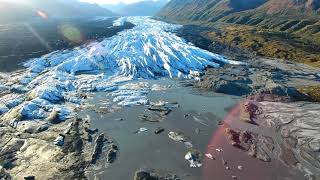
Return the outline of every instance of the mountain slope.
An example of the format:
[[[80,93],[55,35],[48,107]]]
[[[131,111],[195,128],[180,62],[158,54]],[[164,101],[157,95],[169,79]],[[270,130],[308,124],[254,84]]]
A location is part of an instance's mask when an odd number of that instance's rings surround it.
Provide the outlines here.
[[[158,17],[175,20],[201,20],[210,21],[219,19],[223,17],[232,13],[241,11],[255,8],[265,3],[268,0],[171,0],[157,15]]]
[[[156,1],[150,0],[144,0],[146,1],[142,1],[135,3],[129,4],[121,8],[117,11],[113,11],[116,12],[118,14],[126,16],[152,16],[159,12],[168,2],[168,0],[160,0]]]
[[[37,17],[37,13],[39,10],[44,13],[49,17],[58,18],[86,17],[101,16],[114,16],[114,13],[101,7],[96,4],[85,3],[74,0],[63,1],[63,0],[46,1],[40,0],[22,0],[18,2],[12,2],[5,0],[0,0],[0,22],[24,21],[30,19]]]
[[[253,14],[274,15],[276,14],[284,17],[297,16],[315,16],[319,15],[320,4],[320,0],[255,0],[171,0],[157,15],[157,17],[174,20],[175,21],[194,21],[198,20],[203,21],[215,21],[227,16],[231,16],[235,13],[245,12],[246,13]]]
[[[187,27],[182,33],[185,38],[193,41],[194,44],[206,44],[208,49],[212,49],[216,53],[226,50],[233,49],[229,53],[234,54],[234,49],[243,49],[247,52],[252,52],[257,55],[268,57],[291,60],[306,63],[320,68],[320,0],[222,0],[172,0],[155,16],[158,18],[167,21],[176,22],[186,24],[193,24],[193,26]],[[205,30],[201,30],[198,26],[205,26]],[[201,39],[201,42],[196,42],[196,39]]]

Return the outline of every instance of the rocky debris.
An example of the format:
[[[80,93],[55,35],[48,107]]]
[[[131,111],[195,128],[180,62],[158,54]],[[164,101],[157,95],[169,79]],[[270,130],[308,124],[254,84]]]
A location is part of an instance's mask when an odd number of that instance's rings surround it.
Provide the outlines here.
[[[185,155],[185,159],[189,161],[190,165],[190,167],[194,168],[201,167],[202,165],[201,161],[200,163],[201,153],[198,151],[193,150],[195,151],[190,151]]]
[[[240,96],[245,96],[249,95],[263,93],[270,94],[274,95],[287,97],[293,100],[304,100],[308,99],[306,95],[299,92],[296,88],[284,85],[283,81],[289,81],[290,72],[282,70],[276,67],[269,65],[264,64],[260,62],[253,62],[249,65],[240,66],[232,65],[226,65],[221,68],[208,69],[202,79],[197,85],[197,87],[213,90],[213,91],[226,94]],[[308,77],[304,77],[305,79]]]
[[[1,179],[6,180],[11,180],[12,178],[9,173],[6,172],[5,167],[4,169],[1,165],[0,167],[0,179],[3,180]]]
[[[73,122],[68,123],[67,127],[64,131],[64,136],[65,136],[64,140],[63,151],[65,153],[74,153],[78,155],[80,155],[82,152],[82,148],[83,150],[85,142],[85,137],[87,137],[89,138],[87,140],[90,142],[91,137],[88,137],[89,136],[91,135],[89,130],[89,132],[87,132],[88,128],[83,119],[79,118],[75,118]],[[84,135],[87,133],[88,133],[87,136]]]
[[[15,129],[8,126],[0,128],[0,166],[3,166],[6,171],[7,176],[11,175],[16,179],[32,178],[33,175],[37,179],[49,179],[53,177],[60,179],[82,179],[85,175],[85,171],[90,161],[90,153],[84,150],[86,148],[91,148],[85,139],[86,136],[85,127],[90,126],[80,119],[75,118],[58,124],[52,124],[49,128],[44,131],[37,132],[37,126],[40,127],[48,123],[44,121],[21,121]]]
[[[95,164],[98,159],[99,159],[100,155],[102,152],[105,140],[105,138],[104,134],[100,134],[96,139],[95,141],[95,145],[91,156],[91,163],[94,164]]]
[[[169,135],[168,133],[169,138],[170,138],[175,141],[178,141],[183,142],[187,141],[187,139],[184,135],[183,133],[177,132],[169,132]]]
[[[173,108],[177,108],[178,107],[178,103],[170,103],[162,101],[158,101],[160,102],[153,103],[146,109],[144,113],[139,116],[139,119],[140,117],[141,121],[152,122],[159,122],[163,121],[166,117],[172,110]]]
[[[25,140],[16,138],[11,138],[2,148],[1,146],[0,155],[0,162],[2,167],[6,169],[11,168],[14,166],[14,162],[16,161],[16,154],[18,153],[25,143]]]
[[[107,162],[109,163],[113,163],[116,159],[117,158],[118,146],[114,144],[110,144],[109,151],[108,149],[107,156]]]
[[[113,163],[115,160],[117,155],[117,151],[116,151],[112,149],[113,150],[109,150],[107,154],[107,162],[109,163]]]
[[[180,180],[177,175],[165,173],[161,173],[157,172],[154,170],[141,169],[137,171],[136,171],[134,175],[134,180]],[[164,174],[166,175],[163,175]]]
[[[187,148],[192,148],[193,146],[191,142],[183,133],[179,132],[172,132],[172,131],[168,133],[169,138],[175,141],[184,143],[185,144]]]
[[[232,129],[226,127],[225,131],[225,135],[230,144],[235,147],[243,150],[248,152],[248,155],[255,157],[263,161],[268,162],[272,160],[266,151],[265,147],[265,143],[264,139],[269,138],[247,131],[236,131]]]
[[[19,123],[18,124],[16,129],[20,132],[32,134],[35,134],[43,132],[49,129],[50,125],[48,123],[41,121],[22,121]]]
[[[165,129],[160,127],[158,127],[154,132],[155,134],[159,134],[165,131]]]

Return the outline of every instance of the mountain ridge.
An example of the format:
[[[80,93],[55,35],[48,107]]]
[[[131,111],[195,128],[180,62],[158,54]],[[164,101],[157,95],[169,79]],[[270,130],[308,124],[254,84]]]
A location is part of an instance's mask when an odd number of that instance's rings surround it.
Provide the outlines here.
[[[125,4],[121,3],[114,5],[102,5],[102,6],[115,13],[124,16],[153,16],[161,10],[169,1],[170,0],[159,0],[155,1],[151,0],[143,0],[145,1],[135,2],[137,3]]]
[[[76,0],[71,0],[66,2],[61,0],[50,1],[34,0],[23,0],[18,3],[14,2],[6,1],[2,0],[0,3],[0,22],[5,23],[15,22],[20,21],[25,21],[39,17],[39,13],[40,11],[45,18],[64,18],[83,17],[106,16],[115,16],[115,14],[110,11],[103,8],[96,4],[92,4],[83,2],[80,2]]]

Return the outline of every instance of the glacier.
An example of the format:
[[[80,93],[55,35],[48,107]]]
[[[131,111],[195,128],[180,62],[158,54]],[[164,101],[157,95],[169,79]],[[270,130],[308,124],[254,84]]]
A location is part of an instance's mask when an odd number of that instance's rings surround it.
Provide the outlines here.
[[[0,75],[6,77],[1,80],[1,88],[9,89],[14,92],[18,92],[23,95],[17,99],[14,97],[7,99],[0,98],[0,114],[4,114],[2,118],[12,121],[12,118],[17,117],[26,120],[31,120],[46,119],[52,111],[59,109],[58,115],[61,119],[65,119],[71,116],[76,108],[83,103],[84,99],[80,93],[87,92],[103,91],[109,93],[112,97],[114,102],[120,106],[143,105],[149,104],[146,94],[154,89],[146,84],[138,84],[132,83],[134,80],[168,78],[191,79],[198,79],[206,67],[218,67],[222,64],[226,63],[231,64],[241,64],[241,62],[233,61],[227,59],[220,55],[218,55],[194,46],[178,36],[174,33],[182,26],[170,24],[152,19],[148,17],[122,17],[114,21],[114,26],[118,26],[126,22],[134,23],[135,27],[131,29],[123,31],[112,37],[107,38],[100,42],[95,42],[88,44],[69,50],[56,51],[38,58],[32,59],[24,63],[25,70],[7,75]],[[20,113],[20,116],[15,116],[16,113]]]

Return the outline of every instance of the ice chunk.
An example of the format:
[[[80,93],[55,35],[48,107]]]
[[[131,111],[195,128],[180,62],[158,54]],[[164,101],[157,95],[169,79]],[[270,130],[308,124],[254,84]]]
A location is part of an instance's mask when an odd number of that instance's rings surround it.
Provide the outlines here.
[[[59,90],[54,86],[40,86],[34,90],[34,96],[40,98],[47,100],[53,103],[57,103],[64,100],[64,98],[61,91]]]
[[[64,142],[64,137],[65,139],[64,135],[59,135],[54,141],[53,143],[58,146],[63,146]]]
[[[200,161],[198,159],[194,153],[189,152],[185,155],[185,159],[189,161],[190,165],[190,167],[197,168],[197,167],[201,167],[202,165]]]
[[[21,111],[21,115],[26,119],[32,119],[30,120],[37,119],[42,119],[47,117],[48,115],[48,113],[39,105],[33,102],[28,102],[24,104]]]

